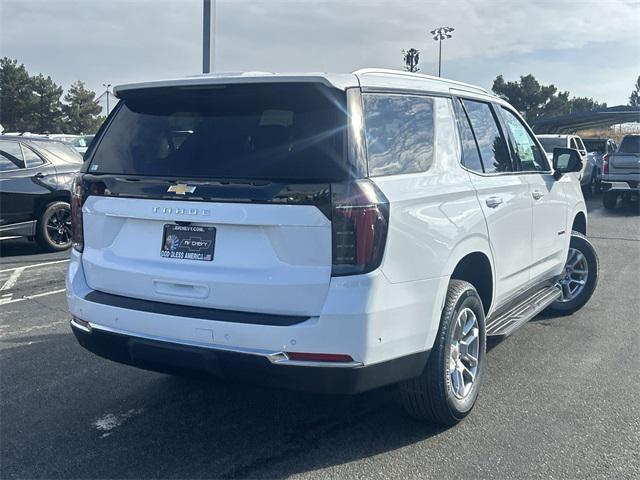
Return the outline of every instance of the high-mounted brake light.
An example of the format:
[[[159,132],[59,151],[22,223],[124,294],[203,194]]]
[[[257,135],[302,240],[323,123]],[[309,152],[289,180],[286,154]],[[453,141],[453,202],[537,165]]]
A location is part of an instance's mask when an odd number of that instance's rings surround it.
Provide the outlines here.
[[[370,272],[379,267],[383,256],[387,235],[389,219],[389,202],[371,180],[360,180],[348,183],[332,184],[332,275],[336,276],[362,274]]]
[[[603,157],[603,174],[609,174],[609,154],[605,154]]]
[[[72,227],[72,244],[74,249],[79,252],[83,252],[84,243],[83,228],[82,207],[84,203],[84,188],[82,182],[82,175],[78,174],[74,179],[72,186],[71,197]]]

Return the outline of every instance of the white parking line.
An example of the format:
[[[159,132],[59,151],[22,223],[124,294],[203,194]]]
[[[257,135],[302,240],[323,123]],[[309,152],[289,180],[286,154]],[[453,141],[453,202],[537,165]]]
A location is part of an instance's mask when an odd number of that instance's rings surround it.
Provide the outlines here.
[[[2,270],[0,270],[0,273],[12,272],[19,269],[23,269],[21,270],[39,267],[56,264],[67,262],[69,262],[69,259],[63,259],[65,260],[60,260],[48,262],[45,262],[37,264],[29,265]]]
[[[0,298],[0,305],[5,305],[41,297],[55,294],[64,292],[67,290],[64,288],[60,289],[41,293],[14,299],[10,298]]]
[[[18,236],[7,236],[5,237],[0,237],[0,241],[8,240],[20,238],[22,237]]]
[[[10,276],[0,288],[0,291],[7,290],[11,289],[16,283],[23,271],[24,271],[25,267],[21,267],[14,270],[12,274]]]

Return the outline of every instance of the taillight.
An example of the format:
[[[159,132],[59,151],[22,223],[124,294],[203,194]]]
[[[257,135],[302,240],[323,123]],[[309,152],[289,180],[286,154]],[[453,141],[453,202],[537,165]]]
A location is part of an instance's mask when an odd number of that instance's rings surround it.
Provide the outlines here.
[[[79,252],[82,252],[84,244],[83,228],[82,207],[84,203],[84,189],[82,181],[82,175],[78,174],[74,179],[72,186],[71,197],[72,227],[72,244],[74,249]]]
[[[609,154],[605,154],[603,157],[603,174],[609,174]]]
[[[383,256],[387,235],[389,219],[389,202],[371,180],[360,180],[348,183],[332,184],[332,276],[353,275],[371,272],[379,266]]]

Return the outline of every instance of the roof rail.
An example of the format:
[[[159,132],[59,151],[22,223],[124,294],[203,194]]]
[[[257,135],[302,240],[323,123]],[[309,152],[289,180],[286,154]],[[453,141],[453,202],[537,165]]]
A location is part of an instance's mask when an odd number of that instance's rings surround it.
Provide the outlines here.
[[[374,68],[364,68],[351,72],[355,75],[378,74],[386,74],[403,76],[417,78],[421,78],[427,80],[440,82],[452,85],[452,86],[463,87],[470,90],[480,92],[488,95],[492,94],[487,90],[478,86],[466,83],[434,76],[392,69]]]

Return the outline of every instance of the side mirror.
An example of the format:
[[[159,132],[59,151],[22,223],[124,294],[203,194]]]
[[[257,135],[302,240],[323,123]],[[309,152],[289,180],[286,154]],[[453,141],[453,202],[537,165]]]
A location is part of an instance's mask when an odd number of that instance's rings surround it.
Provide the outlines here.
[[[553,166],[557,179],[563,174],[573,172],[580,172],[583,166],[580,154],[577,150],[568,148],[554,148],[553,153]]]

